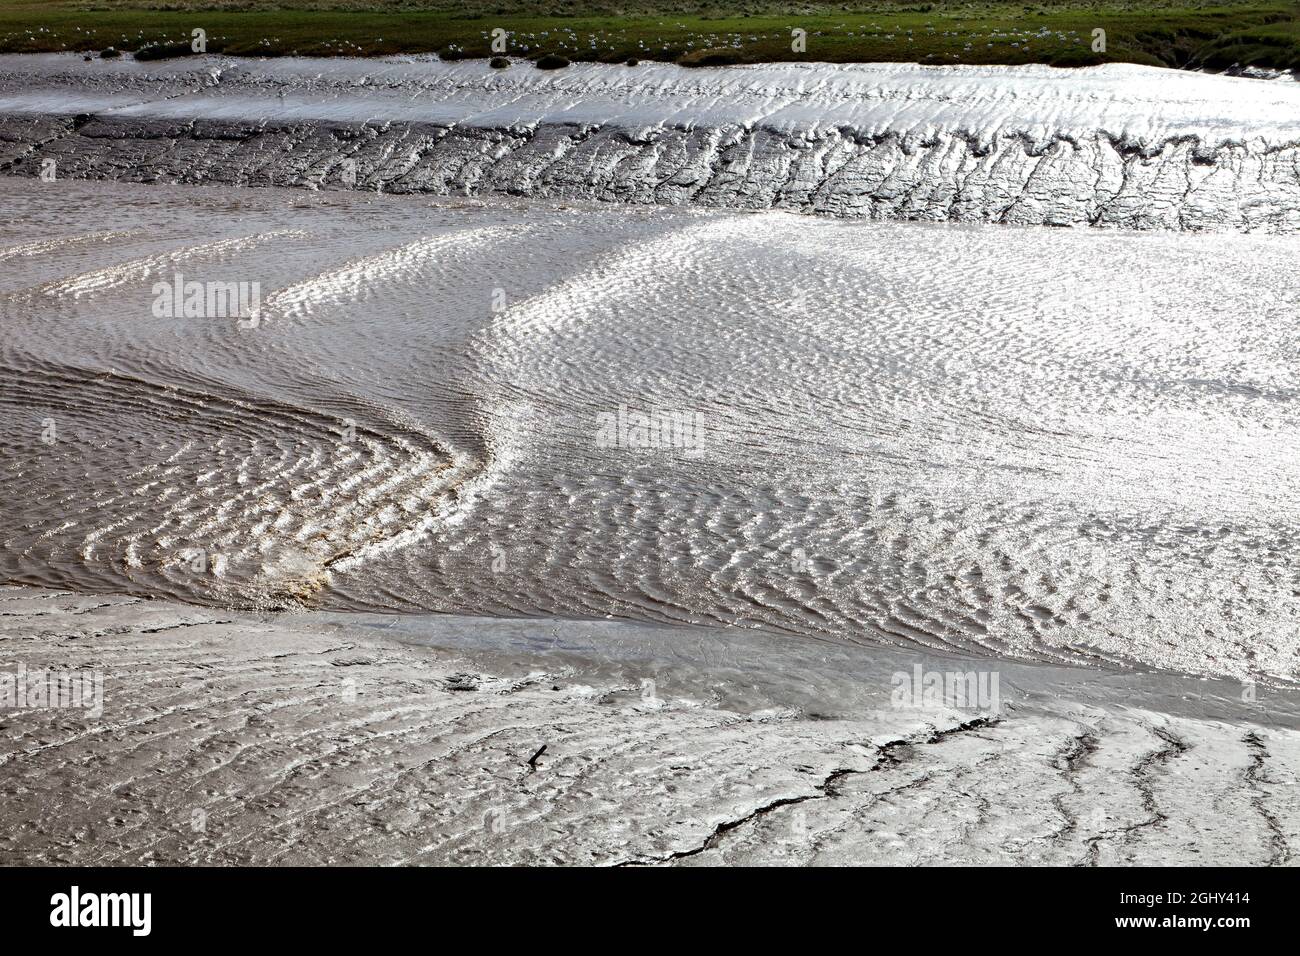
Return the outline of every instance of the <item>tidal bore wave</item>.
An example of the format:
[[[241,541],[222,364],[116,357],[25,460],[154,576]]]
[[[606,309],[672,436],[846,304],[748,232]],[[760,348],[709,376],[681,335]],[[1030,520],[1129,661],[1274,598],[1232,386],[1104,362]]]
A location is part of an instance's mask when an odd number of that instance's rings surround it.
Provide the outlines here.
[[[802,65],[691,72],[671,67],[575,67],[561,75],[424,61],[110,62],[0,56],[0,162],[12,175],[0,179],[0,415],[0,580],[51,587],[158,595],[206,604],[627,620],[740,628],[1060,662],[1103,662],[1294,682],[1299,648],[1300,325],[1300,85],[1114,67],[1085,71]],[[254,317],[157,307],[158,288],[255,290]],[[992,222],[1148,228],[1010,229]]]

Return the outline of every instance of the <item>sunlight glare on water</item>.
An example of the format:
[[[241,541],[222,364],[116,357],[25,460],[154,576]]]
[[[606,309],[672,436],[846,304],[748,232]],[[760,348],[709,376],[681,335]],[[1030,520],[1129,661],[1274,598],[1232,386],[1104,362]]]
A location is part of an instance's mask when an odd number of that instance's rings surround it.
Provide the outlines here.
[[[1297,238],[828,221],[780,213],[174,187],[63,183],[56,193],[24,180],[3,180],[0,234],[0,413],[4,417],[0,577],[13,582],[177,597],[212,604],[579,617],[757,627],[850,640],[885,640],[1042,659],[1138,662],[1209,674],[1296,675],[1298,418]],[[184,280],[258,283],[260,321],[156,315],[156,284]]]

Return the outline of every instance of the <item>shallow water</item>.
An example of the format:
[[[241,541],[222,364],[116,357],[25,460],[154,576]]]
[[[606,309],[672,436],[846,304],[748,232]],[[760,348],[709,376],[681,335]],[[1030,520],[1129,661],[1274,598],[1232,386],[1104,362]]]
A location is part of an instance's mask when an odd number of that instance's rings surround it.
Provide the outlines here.
[[[1297,394],[1297,237],[1158,234],[828,221],[778,213],[58,182],[0,178],[0,315],[1,576],[5,581],[159,595],[216,604],[626,619],[772,629],[855,641],[879,640],[1035,659],[1140,663],[1200,674],[1296,678],[1299,573],[1292,545],[1300,519]],[[155,282],[258,282],[259,319],[155,316]],[[643,447],[619,419],[653,411],[681,413],[662,447]]]

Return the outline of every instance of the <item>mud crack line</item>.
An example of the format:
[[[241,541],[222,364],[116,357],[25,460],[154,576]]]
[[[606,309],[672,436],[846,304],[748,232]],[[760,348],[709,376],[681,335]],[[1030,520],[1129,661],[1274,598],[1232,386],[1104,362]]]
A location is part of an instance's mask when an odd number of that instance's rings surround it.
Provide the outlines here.
[[[822,799],[833,799],[839,796],[838,783],[849,776],[874,772],[899,766],[904,760],[894,752],[919,745],[936,744],[956,734],[997,725],[1002,718],[981,716],[946,729],[928,729],[924,732],[884,743],[877,748],[877,761],[867,769],[838,768],[832,771],[814,788],[814,792],[791,797],[781,797],[760,806],[741,817],[718,824],[698,846],[673,852],[660,857],[634,859],[617,862],[615,867],[652,865],[671,862],[699,855],[718,846],[726,834],[784,807]]]

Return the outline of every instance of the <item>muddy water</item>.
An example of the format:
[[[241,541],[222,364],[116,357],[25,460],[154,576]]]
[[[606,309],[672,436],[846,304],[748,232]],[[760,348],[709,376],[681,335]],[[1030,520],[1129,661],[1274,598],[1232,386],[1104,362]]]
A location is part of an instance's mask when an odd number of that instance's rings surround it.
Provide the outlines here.
[[[1293,544],[1300,519],[1296,238],[843,222],[778,213],[60,182],[0,179],[0,420],[0,578],[29,584],[158,595],[220,605],[612,618],[766,629],[855,641],[877,640],[1036,659],[1150,664],[1201,674],[1296,676],[1298,569]],[[257,298],[252,314],[186,316],[176,285],[230,283]]]

